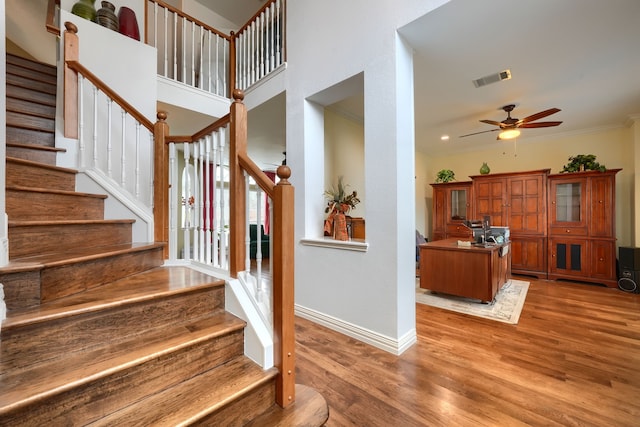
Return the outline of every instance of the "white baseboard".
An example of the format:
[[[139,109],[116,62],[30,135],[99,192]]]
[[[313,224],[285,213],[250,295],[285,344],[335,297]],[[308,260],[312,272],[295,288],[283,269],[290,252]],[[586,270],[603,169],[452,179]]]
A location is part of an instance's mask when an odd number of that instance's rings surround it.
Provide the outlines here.
[[[295,313],[296,315],[324,326],[328,328],[393,354],[397,355],[401,354],[417,342],[417,336],[415,328],[413,328],[397,340],[392,338],[341,320],[325,314],[299,305],[295,305]]]

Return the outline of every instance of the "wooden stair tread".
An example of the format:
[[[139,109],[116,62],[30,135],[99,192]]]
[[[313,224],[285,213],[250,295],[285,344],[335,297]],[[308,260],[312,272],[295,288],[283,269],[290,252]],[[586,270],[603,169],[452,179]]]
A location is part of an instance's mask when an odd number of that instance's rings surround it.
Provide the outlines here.
[[[196,287],[220,287],[225,285],[225,281],[185,267],[159,267],[76,294],[45,303],[40,306],[11,312],[2,325],[3,330],[7,331],[17,327],[54,320],[63,317],[76,315],[103,310],[129,303],[150,300],[161,296],[186,292]]]
[[[296,395],[296,399],[294,403],[286,408],[282,408],[275,404],[266,412],[245,425],[244,427],[260,427],[264,426],[277,427],[323,426],[329,418],[329,410],[327,402],[322,395],[312,388],[301,384],[296,384],[295,391]]]
[[[86,248],[81,248],[77,250],[68,250],[55,253],[49,253],[21,258],[13,259],[6,266],[0,267],[0,273],[20,272],[49,267],[62,265],[75,262],[79,262],[124,253],[128,253],[158,247],[165,246],[161,243],[128,243],[119,245],[103,246],[98,246]]]
[[[45,164],[38,162],[11,157],[6,158],[7,163],[12,163],[25,165],[47,169],[75,174],[77,173],[77,170],[58,166]]]
[[[43,151],[48,151],[56,153],[59,152],[66,152],[66,149],[62,148],[45,146],[37,144],[21,143],[11,143],[9,142],[5,145],[8,147],[12,147],[28,149]]]
[[[137,336],[130,340],[112,343],[101,348],[75,353],[71,353],[62,358],[32,366],[25,370],[15,366],[9,366],[0,360],[0,419],[2,414],[25,405],[33,404],[39,400],[53,396],[109,376],[115,373],[144,363],[155,358],[169,355],[175,351],[243,329],[246,322],[228,313],[222,312],[187,324],[172,326],[165,329],[152,331],[142,336]]]
[[[73,191],[59,190],[54,190],[46,188],[41,188],[21,186],[14,185],[16,186],[6,185],[6,190],[20,191],[32,193],[46,193],[56,195],[63,195],[83,197],[89,197],[101,199],[106,199],[109,197],[107,195],[103,194],[85,193]]]
[[[246,357],[238,357],[228,362],[219,368],[210,370],[202,374],[164,390],[97,421],[89,425],[96,427],[101,426],[124,425],[151,425],[155,427],[185,425],[196,422],[206,416],[211,414],[239,398],[250,390],[254,389],[274,379],[278,371],[274,368],[264,370]],[[184,399],[175,398],[179,396],[191,396]]]
[[[54,76],[57,75],[57,70],[56,66],[39,61],[34,59],[24,58],[18,55],[7,53],[6,56],[6,62],[15,65],[30,69],[31,70],[37,71]]]
[[[49,226],[76,225],[99,224],[131,224],[135,222],[135,219],[105,219],[103,220],[56,220],[48,221],[42,220],[30,221],[10,220],[8,223],[9,227],[26,227]]]

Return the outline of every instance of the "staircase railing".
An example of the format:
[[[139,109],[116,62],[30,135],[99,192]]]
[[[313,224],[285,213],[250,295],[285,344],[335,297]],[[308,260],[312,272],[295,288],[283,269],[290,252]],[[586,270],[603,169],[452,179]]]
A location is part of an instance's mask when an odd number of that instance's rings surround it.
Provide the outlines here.
[[[94,74],[79,62],[77,28],[72,22],[66,22],[64,56],[65,60],[64,75],[65,92],[64,99],[64,137],[78,139],[78,168],[83,172],[90,168],[129,194],[143,206],[152,206],[152,184],[151,176],[141,172],[151,170],[151,160],[153,156],[153,138],[154,124]],[[114,103],[120,117],[113,118]],[[102,122],[99,114],[106,114],[106,119]],[[106,112],[101,106],[106,104]],[[88,100],[90,105],[84,105]]]
[[[145,3],[147,28],[146,42],[158,49],[158,74],[166,78],[228,98],[235,88],[245,90],[265,77],[282,65],[286,60],[285,37],[285,17],[286,5],[285,0],[269,0],[238,32],[227,35],[174,7],[160,0],[149,0]]]
[[[235,88],[245,90],[275,70],[286,61],[285,37],[286,21],[286,5],[285,0],[270,0],[234,35],[236,58],[236,73]]]
[[[229,114],[192,135],[184,136],[165,135],[165,154],[157,153],[157,159],[167,156],[168,162],[165,168],[156,161],[156,184],[168,176],[168,201],[155,200],[156,214],[161,206],[168,206],[168,214],[163,216],[167,222],[170,261],[189,261],[219,270],[241,281],[266,323],[273,331],[275,347],[274,362],[279,369],[278,389],[278,404],[286,406],[295,400],[295,357],[293,279],[294,252],[293,237],[293,188],[288,181],[291,172],[287,166],[280,166],[277,172],[278,182],[274,183],[247,155],[247,114],[242,92],[236,89]],[[271,276],[270,283],[260,277],[261,255],[260,229],[268,222],[263,221],[260,206],[264,197],[269,200],[270,212],[264,220],[268,219],[271,248],[269,256]],[[256,226],[256,274],[251,273],[248,208],[250,204],[256,208],[256,218],[250,221]],[[163,116],[159,114],[160,120],[155,126],[169,132]],[[156,136],[156,148],[161,143]]]
[[[201,89],[219,96],[228,97],[231,92],[230,61],[231,56],[230,37],[176,8],[160,0],[148,0],[145,4],[145,11],[147,26],[146,43],[157,48],[158,54],[158,75]]]
[[[221,239],[225,240],[227,229],[229,234],[228,253],[218,261],[228,258],[228,272],[231,277],[237,278],[247,271],[247,232],[248,228],[247,213],[248,176],[270,197],[272,207],[271,236],[273,250],[270,260],[272,267],[272,318],[274,345],[274,362],[280,373],[276,382],[276,402],[283,408],[295,402],[294,261],[294,216],[293,207],[294,190],[288,181],[291,172],[287,166],[278,167],[278,184],[264,174],[247,155],[247,111],[242,101],[244,96],[240,90],[233,90],[234,99],[228,115],[194,135],[182,137],[170,136],[165,113],[158,113],[158,120],[154,125],[79,62],[77,29],[73,23],[65,23],[64,72],[64,134],[69,138],[77,138],[82,141],[85,136],[82,79],[88,80],[94,87],[94,104],[98,92],[105,94],[108,104],[115,103],[122,109],[122,136],[120,170],[122,185],[130,175],[139,177],[138,170],[153,171],[149,187],[152,191],[152,199],[155,241],[172,243],[170,224],[182,203],[178,204],[176,178],[178,160],[176,143],[196,143],[193,149],[201,170],[210,171],[209,167],[203,168],[202,156],[217,138],[222,147],[228,144],[228,180],[221,185],[228,188],[228,228],[224,222],[219,228]],[[80,142],[80,153],[91,153],[89,157],[81,154],[80,164],[90,159],[93,165],[100,165],[109,176],[111,152],[109,148],[103,151],[99,150],[97,124],[102,118],[93,113],[90,148]],[[127,116],[133,118],[136,136],[135,173],[129,174],[124,170],[127,163],[124,130],[128,125],[123,122]],[[144,156],[138,157],[141,127],[149,132],[152,165],[141,167],[138,163]],[[197,239],[216,241],[211,228],[207,229],[204,213],[193,213],[194,222],[203,220],[197,230]],[[183,148],[183,158],[189,160],[191,148]],[[133,195],[145,185],[135,181]],[[196,206],[206,208],[206,199],[202,197]],[[199,246],[196,254],[208,253]],[[225,164],[221,156],[218,166],[222,168]],[[106,141],[111,141],[110,131],[107,131]],[[190,244],[184,251],[191,253]],[[112,122],[109,114],[106,122]],[[165,248],[165,257],[170,249]],[[185,205],[191,203],[187,197]]]

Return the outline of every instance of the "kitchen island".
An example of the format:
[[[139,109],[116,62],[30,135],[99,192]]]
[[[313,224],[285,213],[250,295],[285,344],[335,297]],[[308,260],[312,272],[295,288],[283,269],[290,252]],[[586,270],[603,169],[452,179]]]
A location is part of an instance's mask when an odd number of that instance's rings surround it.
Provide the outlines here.
[[[475,299],[485,302],[491,302],[500,288],[509,280],[511,269],[510,243],[506,242],[502,244],[472,244],[468,246],[461,246],[458,239],[445,239],[419,245],[420,257],[420,287],[431,291]]]

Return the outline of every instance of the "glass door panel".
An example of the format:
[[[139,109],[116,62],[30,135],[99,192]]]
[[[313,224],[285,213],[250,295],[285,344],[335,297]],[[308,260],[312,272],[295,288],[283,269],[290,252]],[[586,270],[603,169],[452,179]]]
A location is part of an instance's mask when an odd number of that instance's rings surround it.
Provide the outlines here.
[[[467,220],[467,190],[451,190],[451,220]]]
[[[582,187],[580,183],[565,183],[556,185],[556,222],[581,222],[581,189]]]

